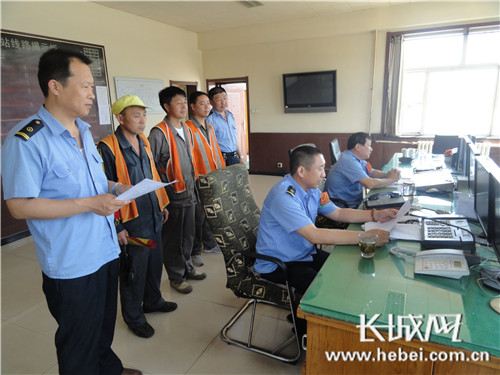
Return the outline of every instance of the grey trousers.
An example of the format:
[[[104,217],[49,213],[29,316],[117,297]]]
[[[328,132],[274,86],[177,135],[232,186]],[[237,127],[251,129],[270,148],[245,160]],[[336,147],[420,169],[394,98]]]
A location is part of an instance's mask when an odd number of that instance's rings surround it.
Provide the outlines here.
[[[195,232],[195,204],[185,207],[167,206],[169,214],[168,220],[164,224],[162,228],[163,258],[163,262],[170,281],[179,282],[185,281],[188,273],[194,272],[194,267],[192,262],[191,255],[193,248]]]
[[[217,245],[207,219],[201,202],[196,203],[195,222],[196,228],[193,248],[192,255],[200,255],[204,246],[206,250],[207,249],[211,249]]]
[[[133,327],[144,324],[146,321],[143,311],[143,307],[149,310],[155,310],[162,306],[165,302],[161,295],[160,288],[162,269],[162,256],[161,235],[159,231],[153,238],[147,238],[156,241],[157,247],[153,249],[137,246],[127,245],[128,263],[134,278],[130,279],[130,274],[127,272],[122,254],[120,258],[120,297],[122,314],[126,324]]]

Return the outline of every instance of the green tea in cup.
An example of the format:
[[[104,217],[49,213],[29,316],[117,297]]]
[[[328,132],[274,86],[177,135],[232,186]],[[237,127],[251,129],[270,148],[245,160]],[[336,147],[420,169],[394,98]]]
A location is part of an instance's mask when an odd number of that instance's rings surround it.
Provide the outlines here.
[[[361,253],[361,256],[365,258],[370,258],[374,256],[375,252],[376,245],[378,238],[378,234],[371,232],[362,232],[360,233],[359,234],[359,245]]]

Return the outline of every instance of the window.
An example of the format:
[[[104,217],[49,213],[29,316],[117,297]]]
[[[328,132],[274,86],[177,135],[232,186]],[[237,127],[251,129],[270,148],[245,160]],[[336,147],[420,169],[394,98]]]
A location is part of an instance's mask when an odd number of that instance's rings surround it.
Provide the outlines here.
[[[383,123],[385,134],[401,136],[430,136],[436,134],[450,135],[471,134],[478,136],[500,136],[500,48],[500,31],[499,24],[478,26],[458,27],[422,32],[409,32],[388,34],[389,50],[386,70]]]

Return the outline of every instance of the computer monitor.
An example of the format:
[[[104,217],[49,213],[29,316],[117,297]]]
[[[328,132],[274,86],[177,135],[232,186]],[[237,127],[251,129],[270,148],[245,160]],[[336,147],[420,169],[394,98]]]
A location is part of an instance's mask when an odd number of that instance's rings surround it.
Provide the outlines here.
[[[455,160],[452,159],[452,167],[455,171],[457,173],[466,177],[468,174],[467,166],[469,157],[468,158],[469,152],[469,146],[472,142],[469,136],[461,136],[459,142],[458,151],[456,155]]]
[[[495,166],[490,174],[490,206],[492,209],[491,221],[493,222],[492,228],[492,232],[493,232],[490,236],[490,241],[494,247],[499,263],[500,261],[500,167]]]
[[[448,135],[435,135],[434,140],[432,151],[432,154],[443,154],[446,150],[455,148],[459,146],[459,138],[458,136]]]
[[[474,192],[474,210],[484,233],[489,242],[490,238],[494,231],[491,227],[493,226],[492,217],[492,202],[490,198],[490,184],[491,180],[490,176],[492,168],[492,162],[490,158],[481,154],[475,159]]]
[[[472,142],[468,144],[467,157],[466,170],[466,174],[468,178],[468,187],[470,195],[474,196],[474,184],[475,162],[475,158],[480,155],[480,154],[477,148],[473,142]]]

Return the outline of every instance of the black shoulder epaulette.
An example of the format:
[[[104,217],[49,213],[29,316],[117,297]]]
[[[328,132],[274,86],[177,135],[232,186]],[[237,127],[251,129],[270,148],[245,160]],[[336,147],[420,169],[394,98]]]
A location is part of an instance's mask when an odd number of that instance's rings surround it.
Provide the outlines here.
[[[26,141],[28,141],[32,135],[33,136],[36,133],[41,129],[43,128],[44,124],[40,119],[34,119],[29,123],[22,128],[22,129],[15,133],[15,136],[19,137]]]
[[[292,195],[290,196],[294,197],[296,189],[295,188],[293,185],[290,185],[287,189],[286,193]]]

